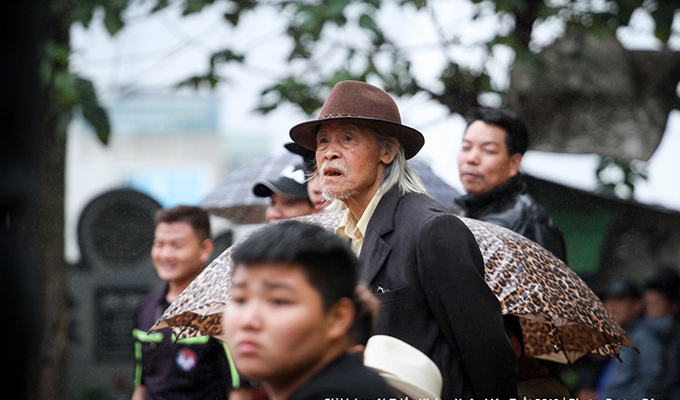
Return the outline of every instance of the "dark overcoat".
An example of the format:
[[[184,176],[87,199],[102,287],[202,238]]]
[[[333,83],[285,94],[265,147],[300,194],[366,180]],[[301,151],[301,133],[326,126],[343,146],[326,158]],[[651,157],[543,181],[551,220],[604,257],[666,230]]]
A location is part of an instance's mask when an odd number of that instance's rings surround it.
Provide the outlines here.
[[[364,366],[360,352],[344,354],[332,362],[310,378],[300,389],[290,396],[289,400],[356,400],[360,399],[367,400],[379,400],[398,399],[395,390],[375,371]]]
[[[473,235],[460,219],[446,210],[441,204],[423,194],[401,194],[397,187],[393,187],[381,199],[368,225],[360,254],[362,265],[361,280],[368,282],[382,303],[373,333],[394,336],[414,346],[429,356],[441,370],[443,377],[442,399],[505,399],[517,397],[517,363],[515,354],[505,333],[498,300],[484,280],[483,258]]]

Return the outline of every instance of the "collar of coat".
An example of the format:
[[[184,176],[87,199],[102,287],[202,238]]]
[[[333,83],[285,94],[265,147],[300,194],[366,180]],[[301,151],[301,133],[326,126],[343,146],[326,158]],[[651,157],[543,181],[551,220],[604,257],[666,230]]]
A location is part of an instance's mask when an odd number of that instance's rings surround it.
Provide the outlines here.
[[[527,187],[523,174],[519,173],[517,175],[485,194],[478,196],[474,196],[467,194],[456,199],[455,198],[455,203],[465,210],[472,210],[484,207],[494,202],[506,199],[511,195],[517,193],[522,193],[527,191]]]

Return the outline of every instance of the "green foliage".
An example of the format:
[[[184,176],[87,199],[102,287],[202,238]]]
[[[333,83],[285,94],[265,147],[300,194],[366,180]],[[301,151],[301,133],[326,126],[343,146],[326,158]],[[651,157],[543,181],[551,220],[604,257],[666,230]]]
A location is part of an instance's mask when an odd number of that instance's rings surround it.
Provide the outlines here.
[[[60,136],[65,135],[66,129],[76,109],[82,110],[83,116],[94,128],[97,135],[102,143],[108,143],[110,132],[109,120],[105,111],[99,103],[94,86],[91,82],[68,71],[70,51],[67,45],[48,41],[44,48],[44,55],[41,67],[42,81],[48,92],[52,101],[48,103],[48,114],[54,123],[55,133]]]
[[[371,32],[373,35],[373,45],[378,47],[385,43],[386,41],[384,34],[377,24],[372,16],[365,13],[360,16],[359,21],[359,25],[361,28]]]
[[[313,4],[305,2],[300,2],[293,5],[293,2],[287,3],[286,8],[293,8],[293,17],[287,29],[287,33],[294,43],[294,48],[289,57],[289,61],[297,58],[306,59],[311,57],[314,44],[320,40],[322,32],[327,23],[340,27],[344,26],[348,21],[344,14],[345,8],[350,4],[350,0],[321,0],[319,4]]]
[[[364,80],[377,78],[382,86],[397,96],[425,92],[454,112],[461,112],[479,105],[478,98],[481,93],[496,93],[502,97],[504,92],[495,87],[486,68],[478,71],[452,61],[442,71],[440,79],[443,89],[437,92],[421,85],[416,76],[410,71],[411,56],[406,49],[400,49],[381,28],[376,15],[391,2],[377,0],[363,1],[333,0],[298,1],[290,0],[279,3],[263,4],[258,7],[278,7],[292,16],[285,33],[292,43],[289,62],[306,62],[299,73],[287,71],[266,93],[279,92],[274,100],[268,99],[260,110],[267,112],[292,99],[299,99],[300,87],[321,89],[329,86],[341,76]],[[654,20],[656,36],[664,43],[670,38],[673,19],[680,7],[679,1],[629,0],[615,0],[595,2],[582,0],[469,0],[477,7],[475,17],[486,15],[490,6],[499,18],[506,18],[515,22],[514,27],[498,33],[486,43],[489,55],[495,45],[506,46],[514,50],[517,59],[535,62],[535,50],[530,45],[532,32],[536,25],[549,20],[560,20],[567,29],[579,26],[593,35],[615,30],[620,26],[628,24],[635,10],[642,9],[648,12]],[[355,40],[343,42],[342,46],[337,48],[333,56],[345,54],[343,63],[330,67],[331,71],[323,72],[319,66],[318,53],[329,51],[323,45],[333,35],[351,35]],[[399,6],[412,7],[420,13],[432,13],[432,7],[426,0],[400,0]],[[231,14],[226,17],[232,25],[237,25],[239,15]],[[456,43],[455,37],[441,37],[440,43]],[[392,67],[387,67],[376,60],[389,58]],[[298,106],[307,113],[310,102]],[[362,37],[370,38],[367,43]],[[330,25],[337,29],[329,30]],[[288,87],[292,92],[287,94]]]
[[[41,65],[41,79],[49,100],[47,106],[48,118],[56,136],[64,136],[69,122],[77,110],[81,111],[83,116],[93,127],[100,141],[107,145],[110,135],[110,125],[108,117],[97,96],[95,87],[92,82],[77,75],[70,71],[70,55],[69,30],[72,25],[78,23],[88,28],[96,13],[101,14],[104,25],[112,36],[124,27],[123,15],[130,4],[130,0],[52,0],[49,4],[47,36],[44,44]]]
[[[596,176],[600,192],[619,197],[624,197],[633,200],[636,182],[647,180],[647,163],[636,160],[632,161],[618,160],[611,157],[603,157],[600,162],[596,170]]]
[[[254,9],[258,4],[255,0],[232,0],[230,3],[230,10],[225,15],[225,19],[233,26],[237,26],[240,20],[241,15],[249,11]]]
[[[288,102],[312,115],[321,104],[315,96],[342,79],[374,80],[395,96],[407,96],[422,92],[444,105],[454,114],[479,106],[479,95],[492,92],[504,99],[504,89],[494,84],[486,67],[474,70],[451,59],[441,72],[437,91],[421,83],[410,67],[414,57],[412,49],[401,48],[381,27],[379,13],[396,3],[382,0],[272,0],[259,2],[254,0],[225,0],[219,4],[226,6],[224,21],[237,29],[246,14],[258,9],[269,8],[280,14],[290,16],[282,33],[290,43],[287,67],[282,70],[274,83],[264,90],[258,110],[267,113]],[[494,13],[498,21],[515,21],[506,29],[500,29],[485,43],[479,44],[486,49],[486,57],[491,57],[494,46],[503,46],[514,50],[516,61],[536,62],[536,49],[531,47],[532,34],[535,27],[547,21],[559,21],[568,29],[576,27],[584,28],[591,34],[600,34],[628,24],[634,12],[639,9],[645,10],[654,19],[656,36],[664,43],[671,37],[672,23],[680,8],[680,0],[605,0],[594,2],[587,0],[469,0],[474,7],[473,18],[489,17],[489,13]],[[188,77],[179,86],[215,88],[221,82],[228,80],[223,68],[231,64],[247,64],[247,55],[228,48],[215,52],[205,74]],[[122,13],[130,0],[82,0],[75,8],[74,19],[87,25],[98,7],[104,10],[107,27],[113,35],[122,25]],[[151,12],[162,10],[174,3],[180,6],[184,15],[200,12],[215,4],[217,0],[151,0]],[[436,20],[435,4],[426,0],[398,0],[396,4]],[[447,52],[459,39],[442,28],[439,40],[443,52]],[[75,5],[75,0],[54,0],[62,4]],[[333,61],[327,61],[330,53]]]
[[[287,102],[298,105],[306,113],[311,114],[322,106],[325,96],[321,96],[321,87],[315,86],[307,85],[298,81],[297,79],[289,77],[284,79],[280,82],[264,90],[261,94],[261,100],[260,104],[256,109],[265,114],[275,109],[283,102]]]
[[[190,15],[201,11],[208,6],[213,4],[215,0],[185,0],[183,4],[183,15]]]
[[[671,1],[663,1],[659,0],[651,11],[651,14],[655,22],[655,35],[662,43],[666,43],[670,38],[672,30],[673,19],[677,14],[680,7],[680,1],[675,0]]]
[[[421,83],[410,67],[414,57],[412,50],[402,48],[382,29],[379,14],[387,7],[393,7],[395,3],[382,0],[274,0],[259,2],[252,0],[225,0],[220,4],[225,6],[224,21],[237,28],[247,13],[263,8],[269,8],[279,13],[290,16],[282,33],[290,41],[290,51],[287,55],[288,65],[272,85],[264,90],[257,110],[267,113],[284,104],[293,104],[306,113],[314,114],[321,105],[320,95],[339,80],[351,79],[375,81],[395,96],[408,96],[423,91],[455,113],[461,113],[479,105],[479,94],[496,93],[503,101],[504,89],[495,85],[486,67],[474,70],[451,59],[440,74],[440,84],[436,90]],[[516,60],[536,63],[536,49],[530,46],[532,32],[537,25],[547,21],[561,21],[567,29],[580,27],[595,35],[628,24],[634,12],[639,9],[646,11],[654,20],[656,37],[665,44],[671,36],[673,22],[680,8],[680,0],[606,0],[595,2],[584,0],[469,0],[475,8],[473,18],[488,16],[491,11],[499,20],[515,22],[506,29],[500,29],[485,44],[487,57],[491,57],[493,46],[503,46],[514,50]],[[103,138],[108,136],[104,119],[99,112],[92,90],[74,77],[62,76],[54,70],[68,71],[68,47],[53,46],[45,52],[52,58],[44,72],[62,92],[58,96],[63,105],[81,107]],[[88,27],[95,15],[101,15],[108,31],[113,35],[124,26],[124,14],[131,0],[52,0],[52,13],[64,20],[66,26],[79,22]],[[247,65],[247,54],[226,47],[212,56],[206,73],[186,78],[179,86],[214,88],[228,79],[224,67],[235,64]],[[185,15],[201,12],[219,2],[214,0],[153,0],[149,4],[151,14],[164,9],[176,3]],[[399,0],[396,4],[436,20],[435,4],[425,0]],[[443,29],[439,41],[444,52],[457,43],[457,38]],[[81,102],[72,97],[85,96]],[[332,53],[333,57],[330,63],[327,55]]]
[[[495,93],[503,99],[505,94],[503,89],[494,84],[487,69],[473,70],[452,60],[442,71],[440,79],[442,89],[436,91],[421,84],[410,68],[412,56],[407,49],[400,48],[381,28],[376,16],[390,2],[375,0],[368,1],[321,0],[317,1],[286,1],[278,6],[293,16],[285,32],[293,44],[288,60],[306,62],[299,73],[287,72],[269,89],[280,94],[259,109],[269,111],[300,96],[300,87],[317,89],[330,86],[341,77],[364,80],[377,79],[379,84],[396,96],[411,95],[423,91],[455,113],[479,106],[479,94]],[[514,27],[500,31],[486,43],[487,55],[491,54],[494,46],[503,46],[513,49],[516,59],[536,63],[536,49],[530,46],[531,36],[536,25],[548,21],[561,21],[567,29],[578,26],[592,34],[600,34],[628,24],[635,10],[642,9],[648,12],[654,20],[656,36],[664,43],[670,39],[672,22],[680,7],[680,1],[620,0],[593,2],[582,0],[470,0],[476,7],[475,17],[487,15],[490,7],[499,19],[515,21]],[[320,48],[332,32],[336,34],[338,29],[357,40],[343,42],[343,46],[336,49],[333,56],[345,54],[344,64],[329,68],[331,72],[323,72],[317,59]],[[425,0],[403,0],[398,3],[403,7],[412,7],[420,13],[433,13],[432,6]],[[445,47],[456,43],[456,37],[443,37],[439,40]],[[300,109],[309,112],[310,101]],[[332,25],[337,29],[331,32],[325,28]],[[362,36],[369,38],[370,42],[361,39]],[[287,95],[287,88],[294,92]],[[230,19],[235,25],[237,20]],[[385,58],[390,61],[381,63]]]
[[[80,78],[76,78],[75,86],[77,95],[77,102],[81,109],[84,119],[90,123],[94,129],[98,137],[103,144],[108,144],[110,136],[110,125],[108,115],[105,110],[101,105],[96,94],[96,91],[91,81]]]
[[[212,55],[210,59],[208,72],[203,75],[192,76],[178,83],[176,87],[191,87],[195,89],[206,87],[213,90],[222,80],[217,72],[220,67],[230,62],[243,63],[245,59],[245,55],[236,53],[228,48]]]
[[[66,26],[70,26],[76,23],[80,23],[88,27],[97,11],[103,13],[103,22],[109,33],[113,35],[120,31],[124,27],[123,14],[127,9],[130,4],[130,0],[52,0],[50,3],[50,11],[51,17],[56,17]]]

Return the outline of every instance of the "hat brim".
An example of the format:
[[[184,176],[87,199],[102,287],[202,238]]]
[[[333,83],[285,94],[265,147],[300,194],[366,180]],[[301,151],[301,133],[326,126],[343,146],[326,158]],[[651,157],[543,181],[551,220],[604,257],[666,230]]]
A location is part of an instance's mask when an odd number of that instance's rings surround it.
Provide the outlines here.
[[[385,120],[360,117],[346,116],[333,117],[304,122],[297,125],[290,129],[290,136],[293,141],[311,150],[316,150],[316,134],[320,125],[327,122],[341,120],[341,121],[354,122],[380,131],[393,137],[397,138],[404,149],[406,158],[409,159],[416,155],[424,145],[424,136],[418,131],[408,126]]]
[[[276,181],[271,181],[263,179],[257,180],[253,183],[253,195],[260,197],[269,197],[274,193],[288,197],[295,198],[304,199],[308,198],[308,194],[306,186],[298,184],[292,180],[283,178]]]
[[[402,380],[388,373],[379,372],[380,376],[387,381],[390,386],[396,389],[406,396],[411,399],[427,399],[431,400],[440,399],[440,396],[433,393],[424,388]]]

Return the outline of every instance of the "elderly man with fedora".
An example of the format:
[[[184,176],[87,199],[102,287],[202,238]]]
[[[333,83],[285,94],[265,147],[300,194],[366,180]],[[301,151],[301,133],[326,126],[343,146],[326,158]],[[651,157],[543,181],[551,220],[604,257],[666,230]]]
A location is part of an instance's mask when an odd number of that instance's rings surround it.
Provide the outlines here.
[[[323,106],[318,119],[296,125],[289,132],[294,142],[316,151],[316,161],[324,196],[333,201],[329,210],[345,210],[336,233],[349,239],[362,264],[361,279],[371,287],[382,303],[373,333],[392,336],[413,346],[431,358],[442,373],[443,382],[441,395],[443,399],[466,398],[464,399],[516,398],[517,372],[516,357],[505,333],[498,300],[485,282],[483,260],[474,237],[463,222],[426,194],[424,186],[406,160],[417,154],[425,143],[421,132],[402,124],[397,104],[386,92],[369,84],[353,81],[343,81],[334,86]]]

